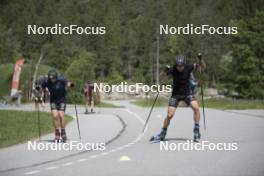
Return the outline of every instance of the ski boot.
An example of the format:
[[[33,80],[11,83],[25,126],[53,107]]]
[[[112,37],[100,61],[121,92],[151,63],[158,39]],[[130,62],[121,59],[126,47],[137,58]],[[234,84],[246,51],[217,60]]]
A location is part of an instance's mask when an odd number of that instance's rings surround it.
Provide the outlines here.
[[[87,109],[84,113],[84,114],[88,114],[89,113]]]
[[[67,140],[66,132],[65,129],[61,129],[61,134],[62,142],[66,142]]]
[[[163,141],[165,138],[167,131],[166,129],[162,129],[162,130],[158,135],[154,136],[151,137],[150,141]]]
[[[59,143],[60,141],[60,133],[59,129],[55,129],[55,137],[54,141],[55,143]]]
[[[194,142],[200,142],[198,141],[201,137],[201,133],[200,135],[199,127],[195,127],[193,131],[194,133]]]

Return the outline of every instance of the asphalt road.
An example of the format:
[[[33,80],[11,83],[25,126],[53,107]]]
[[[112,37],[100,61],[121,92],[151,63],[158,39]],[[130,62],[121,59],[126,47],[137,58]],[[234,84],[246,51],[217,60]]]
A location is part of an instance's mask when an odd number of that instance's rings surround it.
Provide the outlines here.
[[[132,105],[126,101],[119,101],[114,103],[126,106],[126,108],[110,109],[97,109],[98,113],[91,115],[83,115],[80,107],[80,122],[82,134],[82,142],[107,142],[106,149],[102,151],[97,151],[81,152],[77,151],[65,152],[44,151],[30,152],[25,149],[26,144],[23,144],[0,150],[0,157],[1,161],[0,170],[0,175],[6,176],[17,175],[41,175],[45,176],[54,175],[76,176],[93,175],[99,176],[118,175],[129,175],[133,176],[138,175],[171,175],[175,176],[188,175],[222,175],[240,175],[251,176],[255,175],[264,176],[264,141],[263,143],[264,135],[263,131],[264,125],[263,109],[254,114],[254,111],[223,111],[211,109],[206,109],[207,125],[207,130],[204,131],[201,124],[202,139],[199,144],[205,142],[214,144],[223,143],[230,144],[235,143],[237,146],[237,150],[229,151],[213,150],[205,149],[204,151],[192,150],[174,150],[175,148],[168,151],[160,150],[160,143],[149,142],[149,138],[160,131],[163,119],[166,113],[166,108],[155,108],[145,132],[146,133],[142,133],[142,128],[150,108],[140,108]],[[166,141],[169,146],[173,146],[185,143],[192,139],[192,130],[193,126],[192,111],[188,108],[179,108],[169,128]],[[76,125],[75,120],[67,127],[70,140],[78,140]],[[68,113],[74,115],[74,111],[73,107],[68,107]],[[49,139],[53,136],[51,135],[41,137],[44,139]]]

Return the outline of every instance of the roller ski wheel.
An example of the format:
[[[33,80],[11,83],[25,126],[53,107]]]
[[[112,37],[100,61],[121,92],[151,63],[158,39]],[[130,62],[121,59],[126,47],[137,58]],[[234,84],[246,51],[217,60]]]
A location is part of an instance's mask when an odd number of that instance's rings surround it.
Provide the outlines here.
[[[54,141],[54,143],[60,143],[61,141],[61,139],[59,139],[55,138]]]
[[[55,143],[59,143],[60,141],[60,135],[61,135],[59,130],[57,128],[55,131],[55,136],[54,141]]]
[[[194,128],[194,136],[193,141],[195,142],[199,142],[200,138],[201,138],[201,134],[200,133],[199,128]]]

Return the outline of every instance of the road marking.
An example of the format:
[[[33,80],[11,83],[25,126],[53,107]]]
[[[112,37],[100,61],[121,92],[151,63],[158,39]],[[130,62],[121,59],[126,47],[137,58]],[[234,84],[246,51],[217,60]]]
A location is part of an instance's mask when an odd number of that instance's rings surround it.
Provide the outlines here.
[[[58,168],[60,167],[55,166],[54,167],[50,167],[44,169],[46,170],[53,170]]]
[[[66,166],[73,165],[73,162],[67,162],[69,163],[62,164],[62,166]]]
[[[123,147],[125,148],[130,147],[130,144],[127,144]]]
[[[131,159],[127,156],[123,156],[118,160],[121,161],[130,161]]]
[[[113,153],[111,152],[117,152],[115,151],[117,150],[113,149],[109,152]]]
[[[103,152],[105,153],[101,153],[100,155],[107,155],[109,153],[107,152]]]
[[[107,152],[104,152],[98,155],[93,155],[88,158],[96,158],[100,155],[101,156],[109,154],[115,152],[119,150],[121,150],[127,147],[129,147],[133,145],[139,141],[143,136],[147,130],[148,126],[147,124],[146,129],[143,133],[142,133],[138,135],[136,139],[135,139],[131,142],[127,144],[111,150]],[[138,114],[137,114],[127,109],[126,110],[127,112],[135,116],[137,120],[139,120],[144,126],[145,122]],[[35,170],[30,172],[24,173],[24,175],[30,175],[35,174],[40,172],[40,170]],[[130,161],[131,159],[127,156],[122,156],[120,159],[120,161]],[[59,166],[55,166],[51,167],[45,168],[45,170],[51,170],[59,168]],[[62,164],[62,166],[67,166],[72,165],[75,163],[73,162],[67,162],[69,163]],[[77,162],[83,162],[87,160],[87,158],[83,158],[81,159],[75,161]]]
[[[39,170],[35,170],[30,172],[24,173],[24,175],[30,175],[35,174],[41,172]]]
[[[163,115],[159,114],[158,113],[157,118],[162,118],[162,116]]]
[[[83,162],[87,160],[88,159],[85,158],[77,160],[77,162]]]
[[[121,146],[116,149],[117,150],[121,150],[125,148],[124,146]]]
[[[137,114],[133,112],[128,109],[126,109],[127,112],[134,115],[144,126],[145,122],[138,114]]]
[[[97,155],[93,155],[88,158],[97,158],[99,156]]]

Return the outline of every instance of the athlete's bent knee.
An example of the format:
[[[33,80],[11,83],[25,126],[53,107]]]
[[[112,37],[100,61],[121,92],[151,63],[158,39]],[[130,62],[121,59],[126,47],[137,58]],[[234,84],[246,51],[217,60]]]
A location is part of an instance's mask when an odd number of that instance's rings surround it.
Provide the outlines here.
[[[168,112],[167,117],[168,118],[170,119],[173,118],[174,114],[173,112]]]

